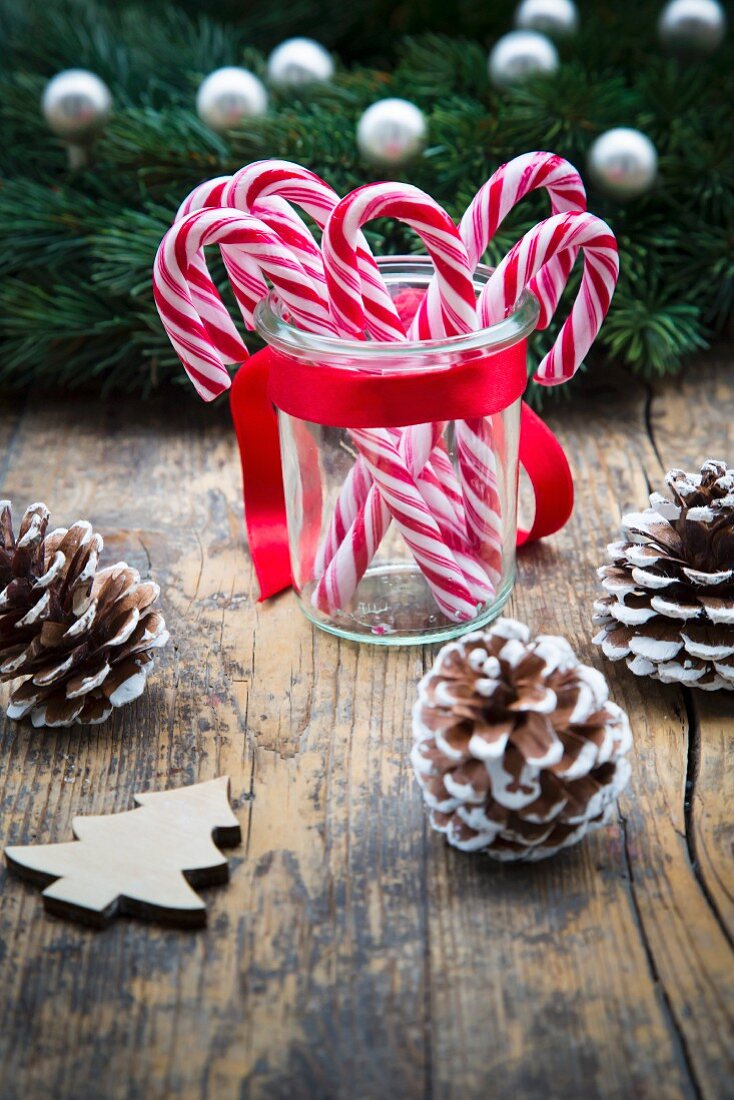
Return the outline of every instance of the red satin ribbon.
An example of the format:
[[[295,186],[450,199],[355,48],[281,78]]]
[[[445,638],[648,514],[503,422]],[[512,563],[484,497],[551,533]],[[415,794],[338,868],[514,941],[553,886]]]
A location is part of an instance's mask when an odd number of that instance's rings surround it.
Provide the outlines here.
[[[265,599],[292,584],[277,415],[268,395],[268,383],[271,365],[269,351],[265,349],[246,360],[234,379],[230,394],[230,404],[239,447],[243,478],[245,519],[251,555],[260,588],[260,600]]]
[[[389,427],[444,420],[470,419],[499,412],[520,397],[526,384],[525,342],[491,355],[430,372],[410,371],[380,375],[302,363],[265,348],[245,362],[237,373],[231,391],[231,407],[242,463],[246,523],[252,559],[260,587],[261,601],[292,585],[277,416],[273,405],[302,420],[342,427]],[[534,520],[529,532],[518,532],[518,546],[560,530],[572,512],[573,484],[565,454],[551,430],[523,402],[521,417],[520,459],[533,485],[536,503]]]
[[[273,404],[286,413],[318,424],[349,428],[396,427],[438,421],[470,419],[499,412],[521,397],[526,385],[526,342],[522,341],[489,357],[475,358],[430,371],[410,370],[372,373],[297,361],[269,349],[255,357],[267,355],[270,362],[269,394]]]
[[[574,488],[572,474],[564,451],[559,441],[550,429],[524,401],[521,408],[519,459],[529,478],[533,489],[535,501],[535,515],[529,531],[517,530],[517,547],[536,541],[561,529],[571,516],[574,500]]]

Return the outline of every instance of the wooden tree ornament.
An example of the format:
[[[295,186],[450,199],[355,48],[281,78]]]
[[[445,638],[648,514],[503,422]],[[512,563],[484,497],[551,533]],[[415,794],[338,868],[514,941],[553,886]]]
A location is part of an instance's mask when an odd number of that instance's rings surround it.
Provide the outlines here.
[[[174,790],[137,794],[133,797],[139,808],[119,814],[77,817],[71,822],[76,841],[56,844],[9,847],[4,851],[9,868],[22,877],[47,885],[42,894],[48,911],[102,928],[118,915],[127,913],[188,927],[203,926],[206,922],[206,906],[191,887],[227,882],[229,876],[227,860],[217,848],[240,844],[241,836],[239,824],[229,805],[229,780],[227,776]]]

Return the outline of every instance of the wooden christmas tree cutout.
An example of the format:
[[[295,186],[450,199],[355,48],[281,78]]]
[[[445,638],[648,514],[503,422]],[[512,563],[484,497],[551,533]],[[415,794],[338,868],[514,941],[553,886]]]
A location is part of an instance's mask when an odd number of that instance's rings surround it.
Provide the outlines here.
[[[102,927],[118,915],[127,913],[188,927],[206,924],[206,906],[191,887],[227,882],[229,876],[227,860],[217,848],[237,845],[241,839],[240,826],[229,805],[229,780],[227,776],[174,790],[137,794],[133,797],[139,808],[117,814],[74,818],[71,826],[77,840],[67,843],[11,847],[4,851],[9,868],[21,876],[47,885],[43,892],[44,906],[51,912]]]

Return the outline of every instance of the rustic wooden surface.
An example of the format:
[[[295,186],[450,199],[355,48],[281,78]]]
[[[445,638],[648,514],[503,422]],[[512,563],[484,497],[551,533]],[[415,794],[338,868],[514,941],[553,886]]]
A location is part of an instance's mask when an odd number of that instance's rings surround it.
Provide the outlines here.
[[[230,775],[245,842],[231,853],[230,886],[205,891],[211,916],[206,932],[181,932],[124,919],[98,934],[45,914],[38,891],[0,871],[0,1096],[5,1100],[157,1100],[161,1098],[304,1100],[625,1098],[734,1097],[732,938],[734,934],[733,699],[656,685],[605,662],[590,643],[595,570],[624,510],[639,507],[670,465],[693,467],[709,455],[734,461],[734,369],[727,353],[715,353],[690,368],[682,381],[650,388],[601,372],[585,394],[551,416],[569,451],[579,490],[574,518],[563,535],[523,554],[510,611],[544,632],[564,632],[582,655],[610,676],[613,697],[630,712],[636,741],[632,778],[615,826],[546,864],[511,869],[455,852],[427,830],[408,760],[409,706],[429,652],[356,647],[312,630],[288,594],[259,607],[244,540],[235,447],[226,416],[184,398],[151,402],[75,400],[0,406],[1,491],[20,506],[47,499],[58,523],[86,516],[106,535],[108,556],[126,558],[162,583],[167,621],[175,638],[143,698],[101,728],[42,733],[6,721],[0,735],[0,841],[15,844],[68,840],[73,815],[127,810],[134,791]]]

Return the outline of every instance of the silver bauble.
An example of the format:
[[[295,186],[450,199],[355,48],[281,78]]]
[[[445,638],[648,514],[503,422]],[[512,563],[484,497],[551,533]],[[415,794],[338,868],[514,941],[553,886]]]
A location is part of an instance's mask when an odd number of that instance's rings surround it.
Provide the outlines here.
[[[488,70],[491,81],[496,87],[501,88],[521,81],[527,77],[540,73],[551,73],[557,70],[559,63],[558,54],[554,45],[547,37],[536,32],[518,30],[501,37],[492,48],[488,60]]]
[[[234,129],[245,117],[254,117],[264,115],[267,109],[267,93],[263,84],[256,76],[247,70],[236,67],[223,67],[213,72],[205,78],[198,90],[196,98],[196,109],[199,116],[211,129],[221,133]]]
[[[661,42],[670,49],[683,52],[700,53],[710,53],[716,50],[723,40],[726,30],[726,18],[722,6],[714,0],[671,0],[662,11],[658,24],[658,31]]]
[[[59,73],[47,83],[42,99],[42,110],[49,127],[53,133],[70,143],[83,145],[89,143],[104,127],[110,116],[112,103],[110,91],[105,83],[92,72],[81,69],[69,69]]]
[[[398,98],[388,98],[374,103],[362,114],[357,127],[357,144],[362,155],[368,160],[387,165],[398,165],[407,162],[418,153],[425,142],[427,126],[423,112],[411,102]]]
[[[268,59],[267,70],[268,79],[274,84],[279,85],[295,86],[329,81],[334,71],[334,63],[328,51],[318,42],[306,37],[295,37],[285,41],[273,50]]]
[[[616,128],[603,133],[591,146],[588,156],[588,167],[590,175],[599,188],[611,197],[621,200],[632,199],[650,191],[657,174],[657,152],[651,140],[638,130],[627,128]]]
[[[573,35],[578,28],[579,19],[577,9],[573,0],[522,0],[515,12],[514,22],[516,27],[523,30],[532,30],[555,37],[563,37]]]

